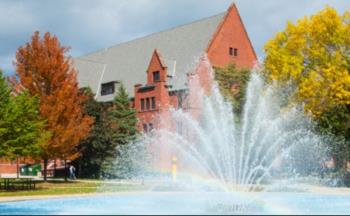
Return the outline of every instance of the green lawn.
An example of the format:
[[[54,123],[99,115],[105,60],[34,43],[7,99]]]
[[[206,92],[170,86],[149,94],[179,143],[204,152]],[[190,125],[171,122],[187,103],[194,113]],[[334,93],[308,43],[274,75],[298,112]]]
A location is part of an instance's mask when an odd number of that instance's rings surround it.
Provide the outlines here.
[[[139,184],[118,183],[114,182],[107,182],[96,180],[79,180],[75,181],[70,181],[68,182],[60,181],[38,182],[36,186],[37,186],[37,190],[27,191],[0,191],[0,197],[9,196],[23,196],[44,195],[57,195],[80,194],[92,193],[115,192],[138,191],[147,190],[146,186]]]

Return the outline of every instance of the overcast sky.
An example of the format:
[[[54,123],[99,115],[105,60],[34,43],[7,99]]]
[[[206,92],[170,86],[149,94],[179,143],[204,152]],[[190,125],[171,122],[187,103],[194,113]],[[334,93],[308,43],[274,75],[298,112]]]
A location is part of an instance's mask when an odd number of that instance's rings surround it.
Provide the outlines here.
[[[34,31],[44,32],[49,31],[58,36],[63,45],[71,47],[70,55],[77,56],[107,47],[155,32],[166,29],[220,13],[226,10],[233,1],[229,0],[61,0],[57,1],[39,0],[0,0],[0,66],[8,75],[14,71],[12,64],[17,48],[29,40]],[[288,20],[294,21],[306,15],[310,15],[323,8],[327,4],[335,8],[342,13],[346,10],[350,10],[350,0],[236,0],[235,2],[239,10],[255,49],[259,57],[263,57],[262,48],[265,42],[277,32],[283,30]]]

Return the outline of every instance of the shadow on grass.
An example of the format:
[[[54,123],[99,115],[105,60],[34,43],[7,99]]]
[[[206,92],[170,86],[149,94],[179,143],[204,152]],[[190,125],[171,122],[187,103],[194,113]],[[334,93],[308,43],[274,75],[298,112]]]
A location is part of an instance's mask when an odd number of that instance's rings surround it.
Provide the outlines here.
[[[39,180],[41,181],[37,181],[37,183],[42,184],[59,184],[57,185],[62,184],[75,184],[79,182],[72,182],[66,181],[68,182],[56,180],[52,181],[47,181]]]

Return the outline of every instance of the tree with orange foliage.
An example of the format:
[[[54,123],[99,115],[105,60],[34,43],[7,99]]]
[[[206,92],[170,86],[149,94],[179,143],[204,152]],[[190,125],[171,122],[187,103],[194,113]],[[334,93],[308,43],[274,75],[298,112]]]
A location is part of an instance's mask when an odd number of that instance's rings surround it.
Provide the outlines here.
[[[87,137],[90,131],[93,119],[84,113],[82,105],[86,98],[80,94],[76,77],[78,72],[72,66],[71,58],[64,56],[70,49],[62,46],[56,36],[52,36],[47,32],[41,39],[39,32],[35,32],[32,37],[30,42],[19,48],[16,54],[16,59],[15,63],[16,69],[16,75],[18,76],[23,87],[29,90],[30,94],[37,97],[39,101],[40,116],[46,120],[46,128],[51,134],[49,141],[41,145],[41,156],[44,162],[44,180],[46,180],[47,174],[47,164],[49,159],[58,158],[65,160],[73,160],[79,156],[79,152],[76,147],[80,141]]]

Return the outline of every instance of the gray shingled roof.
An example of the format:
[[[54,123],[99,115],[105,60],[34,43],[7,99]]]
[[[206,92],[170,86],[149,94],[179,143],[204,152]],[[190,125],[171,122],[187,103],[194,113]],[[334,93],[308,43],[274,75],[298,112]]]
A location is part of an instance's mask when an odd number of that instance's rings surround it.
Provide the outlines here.
[[[171,90],[177,90],[186,88],[186,74],[193,69],[194,63],[205,51],[212,37],[225,14],[223,13],[218,15],[201,20],[164,31],[152,34],[148,36],[124,43],[93,53],[78,57],[74,59],[75,65],[79,72],[78,79],[80,87],[90,86],[96,94],[98,101],[108,101],[112,99],[114,95],[105,96],[101,96],[99,86],[103,83],[107,83],[113,81],[118,81],[124,84],[129,94],[134,97],[134,84],[145,84],[147,79],[146,72],[154,49],[158,49],[164,62],[168,67],[168,75],[174,75],[169,80],[169,84],[173,86]]]

